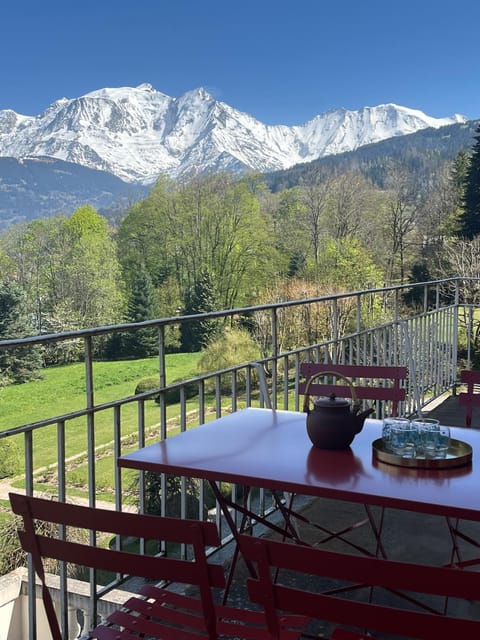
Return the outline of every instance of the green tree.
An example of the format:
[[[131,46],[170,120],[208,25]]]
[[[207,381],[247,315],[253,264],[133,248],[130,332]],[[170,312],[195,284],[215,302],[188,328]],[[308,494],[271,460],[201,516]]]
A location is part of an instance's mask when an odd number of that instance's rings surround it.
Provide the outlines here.
[[[385,253],[388,257],[386,271],[387,281],[391,282],[399,279],[402,284],[405,279],[409,257],[408,252],[412,250],[412,246],[423,205],[421,188],[410,174],[400,166],[393,165],[387,181],[389,192],[388,205],[384,222],[384,226],[387,244]]]
[[[216,310],[216,292],[212,277],[207,271],[203,271],[197,278],[191,287],[186,291],[184,314],[191,315],[210,312]],[[191,352],[196,352],[207,346],[215,337],[218,333],[219,329],[219,321],[215,319],[208,319],[181,323],[181,345],[182,351]]]
[[[122,279],[114,240],[106,219],[88,205],[76,210],[70,218],[61,216],[35,221],[9,229],[1,238],[3,252],[15,265],[15,278],[25,293],[27,307],[38,333],[50,333],[106,324],[113,324],[123,319],[125,309]],[[75,358],[75,348],[68,353]]]
[[[412,265],[411,271],[408,280],[412,283],[426,282],[432,279],[426,262],[417,262]],[[422,308],[425,303],[424,292],[422,288],[418,287],[407,291],[402,294],[402,298],[406,304],[413,307]],[[435,303],[436,292],[433,288],[429,288],[427,303],[429,305],[434,305]]]
[[[127,321],[134,323],[153,319],[155,316],[156,305],[155,304],[155,291],[150,276],[143,265],[139,265],[133,280],[128,306],[127,317]],[[123,346],[122,350],[126,356],[138,358],[142,358],[154,355],[158,352],[158,338],[156,330],[151,328],[145,328],[125,333],[122,340]]]
[[[0,340],[24,338],[35,333],[26,310],[24,293],[20,287],[12,281],[0,283]],[[42,365],[41,351],[38,347],[27,345],[12,348],[0,349],[0,386],[12,383],[21,383],[39,377],[39,371]]]
[[[265,211],[268,205],[268,216],[271,220],[273,241],[276,252],[275,260],[277,269],[273,276],[277,277],[292,276],[301,277],[306,261],[306,257],[310,244],[310,235],[308,227],[304,222],[305,206],[303,202],[303,195],[300,188],[284,189],[279,194],[263,194],[260,200],[261,210]]]
[[[175,227],[174,195],[177,187],[166,178],[161,177],[154,186],[146,199],[135,204],[122,220],[117,234],[118,254],[122,267],[124,279],[128,288],[134,279],[138,264],[143,264],[152,281],[155,288],[159,286],[170,276],[176,272],[176,252],[175,242],[171,234],[171,226]]]
[[[118,245],[125,281],[129,287],[137,262],[143,262],[156,290],[162,288],[167,284],[168,296],[173,292],[171,281],[175,278],[179,295],[176,308],[182,307],[187,291],[192,288],[199,273],[207,270],[215,281],[219,308],[232,308],[250,302],[278,271],[279,255],[276,249],[271,216],[267,208],[261,210],[259,199],[266,200],[265,190],[258,182],[258,177],[246,176],[240,180],[228,173],[196,177],[183,184],[175,184],[163,178],[159,180],[147,198],[133,207],[121,223],[118,235]],[[162,316],[172,310],[161,308]]]
[[[464,211],[460,218],[459,236],[469,240],[473,239],[476,235],[480,233],[480,124],[476,130],[475,141],[473,146],[466,177],[464,197]]]
[[[298,218],[300,228],[304,230],[309,240],[309,255],[313,256],[313,260],[315,267],[315,272],[317,275],[318,269],[321,240],[326,234],[324,224],[327,208],[331,185],[330,180],[325,180],[320,182],[308,184],[301,188],[301,199],[303,207],[300,211],[301,215]]]
[[[239,181],[230,175],[222,174],[200,177],[180,187],[169,220],[168,238],[172,241],[172,253],[175,257],[175,270],[183,293],[194,285],[197,274],[208,270],[215,282],[219,308],[226,309],[249,303],[272,277],[272,270],[276,270],[274,239],[272,231],[271,221],[265,212],[261,213],[257,194],[253,193],[248,178]]]
[[[352,238],[342,239],[327,238],[323,243],[319,262],[321,276],[317,279],[324,294],[345,291],[353,291],[376,286],[382,279],[381,271],[375,264],[372,258],[359,241]]]
[[[64,222],[63,229],[67,240],[60,271],[63,281],[61,300],[70,300],[72,310],[80,314],[82,326],[97,326],[114,322],[122,318],[124,310],[124,300],[121,275],[115,247],[106,219],[89,206],[85,206],[76,210],[71,217]]]

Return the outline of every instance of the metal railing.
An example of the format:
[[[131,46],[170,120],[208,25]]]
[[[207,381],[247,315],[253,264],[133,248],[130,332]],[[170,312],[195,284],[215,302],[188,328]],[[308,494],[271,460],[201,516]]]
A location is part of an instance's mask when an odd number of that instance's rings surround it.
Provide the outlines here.
[[[91,506],[108,503],[117,510],[131,509],[143,511],[148,508],[148,475],[120,470],[115,463],[116,458],[132,449],[169,436],[246,406],[270,404],[274,407],[299,410],[300,404],[298,389],[300,364],[305,361],[362,364],[407,365],[409,372],[406,403],[402,410],[411,414],[456,385],[460,307],[475,308],[463,296],[463,279],[454,278],[433,282],[394,286],[202,314],[158,319],[145,322],[88,329],[0,342],[0,350],[80,341],[83,345],[85,404],[76,410],[25,424],[19,415],[18,424],[0,424],[0,438],[23,439],[24,469],[19,482],[28,494],[53,493],[47,475],[55,475],[54,496],[61,501],[86,501]],[[234,324],[246,319],[262,345],[263,355],[256,362],[242,362],[186,380],[172,382],[169,378],[165,332],[184,323],[214,319]],[[155,329],[158,336],[158,388],[99,404],[95,400],[96,341],[107,336],[146,328]],[[196,518],[215,518],[225,544],[232,536],[215,507],[209,503],[208,488],[197,482],[194,499]],[[178,496],[177,516],[186,517],[190,508],[192,485],[184,478],[174,485]],[[100,589],[91,573],[89,619],[96,619],[98,597],[122,583],[121,576]],[[161,514],[171,513],[172,485],[169,478],[163,477],[159,479]],[[60,605],[62,623],[66,629],[70,607],[65,572],[62,568],[60,575]],[[40,440],[53,432],[55,445],[46,464],[40,465],[36,449]],[[253,506],[262,517],[273,509],[267,492],[259,491]],[[85,469],[85,487],[74,486],[69,480],[69,469],[74,463]],[[97,487],[97,470],[106,463],[110,464],[111,482],[109,487]],[[30,640],[36,637],[35,602],[32,598],[30,610]],[[33,572],[30,566],[29,593],[35,593]],[[174,390],[179,394],[173,407],[168,398]],[[75,430],[77,451],[73,449],[70,440]],[[406,303],[406,298],[418,301],[415,306]],[[78,445],[78,434],[83,437],[83,445]],[[233,487],[233,497],[241,490]],[[92,531],[91,543],[95,545],[95,535]],[[473,310],[469,317],[473,326]]]

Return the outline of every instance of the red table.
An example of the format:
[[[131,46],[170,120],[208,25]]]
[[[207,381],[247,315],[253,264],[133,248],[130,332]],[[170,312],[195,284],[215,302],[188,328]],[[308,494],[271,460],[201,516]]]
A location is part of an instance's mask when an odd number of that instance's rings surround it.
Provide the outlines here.
[[[348,450],[334,451],[319,450],[313,447],[306,432],[304,413],[278,410],[249,408],[225,416],[118,458],[119,467],[194,477],[211,481],[223,481],[299,494],[323,497],[408,510],[457,518],[480,521],[480,464],[477,458],[480,453],[480,431],[451,427],[452,437],[469,443],[473,449],[473,461],[469,465],[452,469],[432,470],[397,467],[373,460],[372,441],[381,436],[381,421],[368,419]]]
[[[460,565],[474,564],[477,560],[463,562],[457,544],[458,537],[466,539],[459,526],[459,519],[480,521],[480,466],[476,455],[480,450],[480,431],[451,427],[451,437],[468,442],[473,448],[472,464],[450,469],[415,469],[390,465],[376,460],[372,453],[372,442],[381,436],[381,420],[368,419],[348,450],[320,450],[312,446],[306,431],[305,413],[279,410],[249,408],[225,416],[118,458],[119,467],[209,480],[234,537],[246,527],[251,518],[284,535],[301,542],[290,516],[300,517],[282,500],[283,492],[361,503],[365,505],[368,517],[363,523],[369,522],[376,541],[376,553],[386,557],[382,542],[383,508],[379,522],[375,521],[371,506],[389,507],[445,517],[450,531],[452,547],[450,561]],[[249,511],[246,500],[250,487],[269,488],[284,517],[283,529]],[[333,532],[327,523],[315,523],[316,528],[327,536],[317,541],[322,543],[337,537],[359,551],[371,555],[370,551],[346,540],[343,535],[358,526],[359,522],[339,532]],[[223,496],[216,485],[217,480],[245,486],[243,505],[235,504]],[[238,553],[238,544],[233,557],[224,597],[227,599]],[[240,526],[235,525],[229,507],[243,514]],[[466,538],[477,549],[480,545],[475,539]],[[255,575],[253,567],[248,566],[251,573]]]

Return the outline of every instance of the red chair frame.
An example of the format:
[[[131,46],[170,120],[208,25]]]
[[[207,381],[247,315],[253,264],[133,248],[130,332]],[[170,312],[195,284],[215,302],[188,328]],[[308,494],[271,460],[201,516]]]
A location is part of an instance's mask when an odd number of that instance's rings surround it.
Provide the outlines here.
[[[391,402],[391,408],[390,415],[397,415],[399,403],[406,399],[406,389],[400,385],[408,378],[408,370],[406,366],[359,365],[318,363],[301,363],[300,372],[305,378],[305,382],[299,383],[299,393],[304,395],[307,382],[312,376],[334,371],[351,379],[357,396],[359,400],[373,400],[377,402]],[[351,397],[350,388],[344,384],[322,383],[324,382],[312,382],[309,388],[309,394],[316,396],[327,396],[333,393],[339,397]],[[377,384],[364,384],[367,379],[371,381],[377,381]],[[381,418],[388,413],[382,412]]]
[[[460,380],[462,383],[467,385],[467,391],[459,393],[459,404],[466,408],[466,426],[471,428],[472,420],[472,415],[473,407],[477,407],[480,406],[480,391],[475,392],[475,386],[480,384],[480,371],[476,370],[462,370],[460,373]]]
[[[307,616],[347,627],[349,632],[340,628],[333,633],[332,638],[366,638],[365,630],[427,640],[437,640],[441,638],[480,638],[480,620],[447,615],[424,603],[421,610],[412,608],[412,593],[437,597],[444,603],[446,597],[480,601],[480,573],[454,567],[434,567],[370,557],[350,555],[268,539],[241,535],[239,541],[242,555],[257,566],[257,577],[248,578],[248,590],[251,601],[263,605],[269,628],[274,638],[278,637],[280,621],[286,613]],[[405,590],[408,594],[398,598],[399,606],[392,606],[342,597],[342,586],[322,593],[293,588],[282,570],[337,580],[343,583],[384,588],[397,595]]]
[[[207,562],[206,548],[218,546],[220,542],[217,527],[212,523],[114,511],[71,504],[9,493],[12,511],[23,518],[23,529],[18,532],[23,549],[31,554],[35,570],[42,583],[42,596],[53,640],[61,640],[68,637],[68,630],[64,629],[62,634],[50,593],[47,586],[43,558],[50,558],[92,568],[103,569],[117,574],[141,577],[151,581],[165,581],[198,586],[199,598],[180,594],[147,582],[140,588],[138,596],[131,597],[102,624],[90,631],[88,637],[104,640],[127,640],[144,637],[166,640],[197,640],[201,637],[215,640],[219,637],[255,640],[271,640],[263,613],[215,604],[212,589],[217,587],[223,589],[226,583],[223,566]],[[35,524],[36,520],[85,530],[153,540],[180,543],[193,551],[193,560],[161,556],[148,556],[113,548],[103,548],[59,538],[50,526],[51,533],[37,533]],[[298,637],[299,633],[289,632],[285,637],[292,640]],[[303,624],[306,618],[299,618],[298,623]]]

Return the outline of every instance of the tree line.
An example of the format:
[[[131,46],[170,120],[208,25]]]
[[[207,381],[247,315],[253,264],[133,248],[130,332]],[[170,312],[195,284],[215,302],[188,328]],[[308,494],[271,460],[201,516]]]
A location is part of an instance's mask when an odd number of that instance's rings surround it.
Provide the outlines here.
[[[480,232],[480,127],[471,153],[461,152],[453,162],[445,163],[425,181],[392,159],[385,168],[381,189],[358,170],[337,175],[319,166],[296,186],[273,193],[259,175],[210,174],[180,184],[161,176],[146,198],[132,206],[115,227],[89,205],[78,208],[70,217],[62,215],[14,225],[0,235],[0,339],[195,313],[253,305],[294,297],[321,295],[392,283],[412,282],[462,273],[470,275],[477,269],[467,251],[457,247],[474,246]],[[48,346],[40,353],[0,353],[2,384],[26,380],[41,358],[44,365],[68,362],[80,358],[80,346],[74,339],[61,347]],[[142,357],[156,352],[156,339],[146,330],[98,341],[98,355],[109,358]],[[182,331],[171,330],[167,337],[169,350],[201,350],[219,333],[217,322],[182,325]]]

